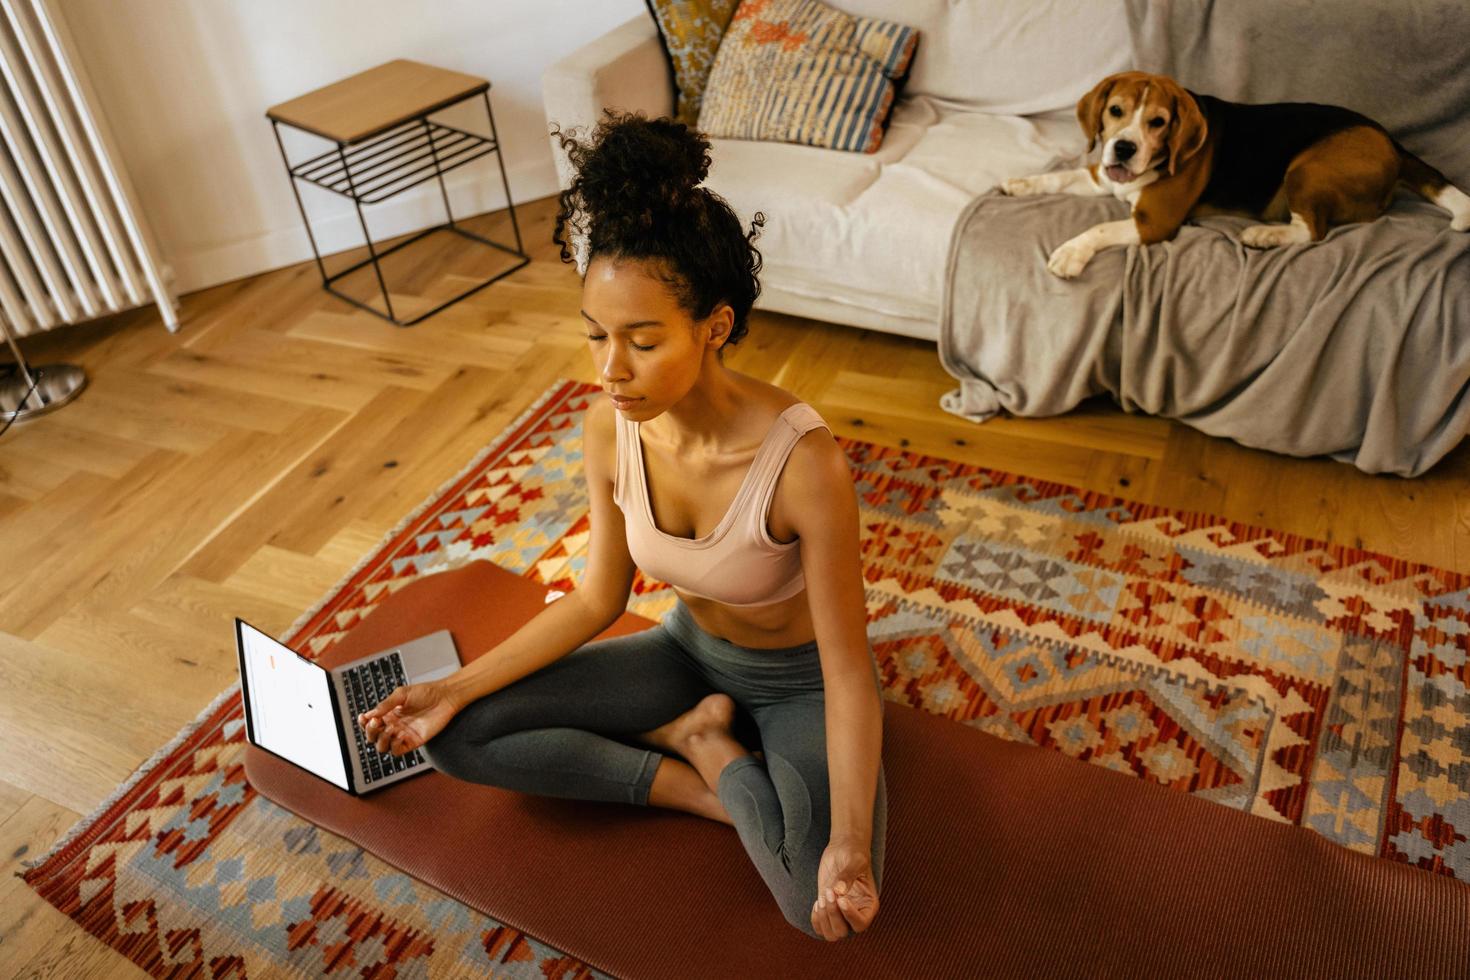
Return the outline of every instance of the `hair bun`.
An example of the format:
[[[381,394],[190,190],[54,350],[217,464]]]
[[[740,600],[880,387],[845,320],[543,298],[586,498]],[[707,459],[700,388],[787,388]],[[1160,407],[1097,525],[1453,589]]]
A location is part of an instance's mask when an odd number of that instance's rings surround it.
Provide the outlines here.
[[[619,114],[607,109],[595,130],[581,160],[576,161],[581,178],[580,197],[593,214],[634,205],[650,209],[684,206],[708,174],[711,161],[709,141],[683,123],[666,118],[650,120],[637,114]]]

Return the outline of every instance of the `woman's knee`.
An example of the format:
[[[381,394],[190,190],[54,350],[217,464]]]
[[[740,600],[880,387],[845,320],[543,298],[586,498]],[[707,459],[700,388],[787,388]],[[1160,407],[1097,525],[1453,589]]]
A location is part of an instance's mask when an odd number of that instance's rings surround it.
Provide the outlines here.
[[[784,852],[777,855],[786,871],[775,880],[768,879],[767,883],[786,921],[792,926],[814,938],[822,938],[816,931],[811,921],[814,907],[818,896],[817,882],[818,870],[822,849],[802,848],[795,852]]]
[[[788,901],[780,903],[783,916],[790,925],[808,936],[818,939],[824,938],[815,930],[812,920],[816,898],[816,891],[814,886],[808,894],[803,893],[795,895]]]
[[[470,746],[463,740],[451,737],[446,730],[433,737],[421,747],[420,751],[435,769],[449,776],[464,780],[470,780],[471,764]]]

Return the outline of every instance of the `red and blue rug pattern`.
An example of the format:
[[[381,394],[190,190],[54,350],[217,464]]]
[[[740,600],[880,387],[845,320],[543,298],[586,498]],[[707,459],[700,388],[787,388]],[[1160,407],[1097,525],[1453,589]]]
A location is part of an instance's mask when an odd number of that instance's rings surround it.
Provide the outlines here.
[[[1467,881],[1470,871],[1470,576],[1194,513],[1179,512],[840,436],[859,495],[869,630],[889,698],[1011,740],[1025,742],[1269,819],[1302,825],[1347,848]],[[243,777],[243,716],[233,686],[25,874],[45,899],[155,976],[406,976],[589,977],[598,975],[584,964],[458,903],[257,795]],[[589,531],[580,424],[597,387],[566,380],[555,385],[461,472],[437,491],[282,637],[302,652],[318,656],[407,582],[482,558],[565,591],[574,588],[584,568]],[[639,574],[629,608],[655,621],[675,602],[672,589]]]

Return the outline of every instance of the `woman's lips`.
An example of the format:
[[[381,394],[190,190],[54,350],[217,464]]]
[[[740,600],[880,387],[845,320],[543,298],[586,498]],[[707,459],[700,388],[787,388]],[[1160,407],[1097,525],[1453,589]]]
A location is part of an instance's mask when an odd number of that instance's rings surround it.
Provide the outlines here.
[[[625,408],[629,407],[635,403],[642,400],[641,398],[625,398],[615,395],[609,393],[609,397],[614,401],[616,407],[621,408]]]

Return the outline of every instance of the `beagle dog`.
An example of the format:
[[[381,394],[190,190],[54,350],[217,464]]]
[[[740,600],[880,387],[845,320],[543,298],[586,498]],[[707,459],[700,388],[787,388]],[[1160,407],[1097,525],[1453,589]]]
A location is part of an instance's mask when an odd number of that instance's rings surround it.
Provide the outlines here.
[[[1102,161],[1081,169],[1011,179],[999,186],[1002,193],[1016,196],[1059,193],[1118,197],[1132,206],[1130,219],[1099,224],[1062,244],[1049,257],[1048,270],[1065,280],[1079,275],[1097,251],[1112,246],[1153,243],[1170,240],[1188,217],[1213,213],[1241,214],[1274,223],[1251,226],[1240,233],[1243,245],[1259,248],[1321,240],[1332,225],[1373,220],[1383,213],[1400,182],[1451,213],[1451,229],[1470,230],[1470,196],[1448,183],[1442,174],[1400,146],[1377,122],[1341,107],[1304,103],[1240,104],[1190,92],[1168,77],[1130,70],[1105,78],[1079,101],[1076,114],[1092,149],[1102,141]]]

